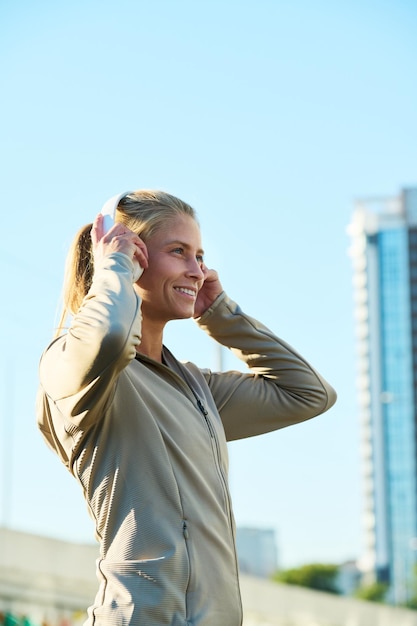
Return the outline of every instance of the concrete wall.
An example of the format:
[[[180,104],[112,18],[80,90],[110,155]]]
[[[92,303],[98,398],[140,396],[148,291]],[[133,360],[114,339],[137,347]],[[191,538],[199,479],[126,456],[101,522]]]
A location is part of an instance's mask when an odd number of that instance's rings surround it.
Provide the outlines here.
[[[15,615],[29,615],[35,623],[40,624],[44,621],[52,625],[83,623],[85,617],[85,610],[94,598],[97,586],[95,578],[95,563],[98,551],[96,546],[75,544],[6,529],[0,529],[0,611],[9,611]]]
[[[259,579],[242,577],[241,582],[242,595],[245,609],[245,615],[244,626],[417,626],[417,611],[410,611],[367,602],[292,586],[283,585]]]
[[[9,611],[16,615],[29,615],[35,624],[45,623],[51,626],[78,626],[83,623],[87,606],[93,601],[96,592],[95,563],[98,553],[97,546],[75,544],[0,528],[0,611]],[[244,626],[417,626],[417,612],[398,609],[352,599],[274,583],[261,579],[242,576],[241,583],[244,612]]]

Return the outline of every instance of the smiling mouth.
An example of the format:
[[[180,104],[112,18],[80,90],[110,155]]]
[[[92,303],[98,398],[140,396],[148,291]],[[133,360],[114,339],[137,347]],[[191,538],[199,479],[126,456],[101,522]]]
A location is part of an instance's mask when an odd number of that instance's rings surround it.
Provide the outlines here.
[[[192,289],[180,287],[175,287],[174,289],[178,292],[192,297],[195,298],[196,296],[196,291]]]

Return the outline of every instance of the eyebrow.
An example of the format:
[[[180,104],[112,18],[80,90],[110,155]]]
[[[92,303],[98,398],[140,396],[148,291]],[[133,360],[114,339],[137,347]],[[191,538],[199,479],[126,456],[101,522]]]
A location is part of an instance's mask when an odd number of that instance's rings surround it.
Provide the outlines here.
[[[175,245],[179,245],[183,247],[188,250],[192,249],[190,248],[192,247],[188,244],[179,240],[169,240],[171,241],[167,241],[165,245],[168,247],[169,246]],[[197,253],[203,255],[204,257],[204,250],[200,248],[200,249],[197,250]]]

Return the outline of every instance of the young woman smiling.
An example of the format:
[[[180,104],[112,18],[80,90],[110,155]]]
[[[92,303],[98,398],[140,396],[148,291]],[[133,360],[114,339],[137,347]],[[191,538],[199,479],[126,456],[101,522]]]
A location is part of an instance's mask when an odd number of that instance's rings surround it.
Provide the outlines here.
[[[41,358],[37,416],[42,435],[79,482],[95,525],[100,548],[97,571],[100,586],[85,623],[91,626],[241,626],[242,614],[235,543],[235,528],[228,484],[227,441],[269,432],[316,416],[330,408],[335,401],[335,391],[298,353],[259,322],[245,314],[223,291],[217,273],[204,264],[200,230],[193,208],[165,192],[140,190],[120,197],[114,226],[105,233],[102,214],[79,232],[70,251],[64,287],[64,309],[55,340],[48,347]],[[168,321],[193,317],[200,328],[236,354],[249,367],[248,372],[215,372],[178,361],[163,343],[164,326]]]

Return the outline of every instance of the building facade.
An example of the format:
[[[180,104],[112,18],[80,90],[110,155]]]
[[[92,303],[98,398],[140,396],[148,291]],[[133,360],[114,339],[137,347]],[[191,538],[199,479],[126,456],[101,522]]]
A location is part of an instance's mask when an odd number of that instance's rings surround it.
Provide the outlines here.
[[[277,571],[278,567],[277,554],[277,549],[275,535],[275,531],[271,529],[247,527],[237,527],[236,534],[236,539],[239,567],[241,573],[263,578],[268,578]]]
[[[358,355],[358,382],[363,470],[365,551],[362,561],[362,568],[370,581],[386,582],[389,586],[388,600],[401,605],[416,596],[417,526],[417,450],[416,446],[417,392],[417,188],[403,190],[398,197],[357,201],[350,227],[351,246]]]

